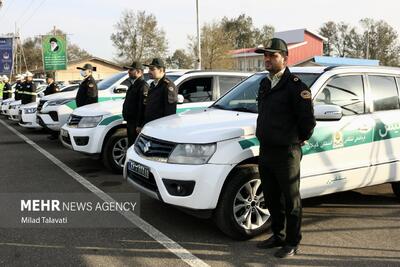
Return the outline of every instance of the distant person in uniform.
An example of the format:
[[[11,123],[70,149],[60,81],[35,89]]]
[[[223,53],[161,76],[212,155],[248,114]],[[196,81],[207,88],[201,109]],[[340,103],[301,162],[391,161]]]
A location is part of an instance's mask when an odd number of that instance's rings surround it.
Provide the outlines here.
[[[2,77],[3,83],[3,93],[2,97],[4,100],[12,97],[12,90],[11,86],[9,82],[9,78],[5,75]]]
[[[163,60],[159,58],[154,58],[150,64],[144,65],[149,67],[149,72],[150,76],[153,80],[148,90],[144,90],[141,100],[141,108],[139,117],[139,121],[137,129],[137,132],[140,133],[142,128],[147,123],[160,118],[174,114],[176,114],[176,110],[178,98],[178,93],[176,88],[174,82],[167,78],[165,74],[165,65]]]
[[[34,83],[33,82],[33,75],[31,72],[27,71],[25,75],[26,75],[26,79],[22,87],[22,92],[21,103],[22,105],[34,102],[36,102],[36,95],[37,95],[36,91],[36,87]]]
[[[60,92],[60,90],[56,83],[55,82],[53,74],[47,74],[46,77],[46,81],[48,85],[45,90],[44,93],[45,96]]]
[[[136,129],[139,125],[138,124],[139,112],[142,108],[141,98],[143,94],[143,92],[148,91],[148,86],[147,82],[143,79],[143,65],[139,62],[135,61],[128,67],[123,67],[128,70],[129,77],[133,80],[133,84],[129,87],[124,101],[122,114],[124,119],[127,123],[128,146],[132,146],[135,141],[138,134],[137,133]]]
[[[94,67],[90,64],[86,64],[82,67],[77,67],[80,71],[81,76],[85,79],[80,83],[79,88],[77,92],[76,99],[76,103],[77,107],[79,107],[90,104],[99,102],[98,101],[98,91],[96,82],[92,75],[93,71],[95,71],[97,67]]]
[[[50,50],[53,52],[55,52],[59,50],[58,41],[55,37],[51,37],[49,43],[50,41]]]
[[[15,100],[21,100],[22,87],[24,80],[24,79],[23,75],[19,74],[17,75],[16,76],[15,93]]]
[[[256,135],[260,143],[259,166],[259,171],[265,202],[271,216],[271,224],[272,236],[268,239],[259,243],[257,247],[266,249],[280,247],[275,256],[279,258],[284,258],[295,255],[298,251],[301,238],[302,203],[299,190],[300,184],[300,163],[302,156],[302,151],[301,147],[311,136],[316,123],[313,111],[311,91],[299,78],[292,74],[287,66],[288,56],[287,44],[280,38],[271,38],[264,48],[259,48],[254,52],[264,54],[265,67],[268,72],[267,77],[261,81],[258,96],[258,113]]]

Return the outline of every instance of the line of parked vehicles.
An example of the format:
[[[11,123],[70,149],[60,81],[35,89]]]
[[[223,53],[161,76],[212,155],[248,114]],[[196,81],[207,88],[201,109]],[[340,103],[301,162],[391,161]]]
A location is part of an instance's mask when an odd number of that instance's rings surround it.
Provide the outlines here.
[[[99,103],[76,108],[75,97],[78,84],[64,87],[60,93],[42,97],[40,93],[44,88],[38,86],[38,102],[24,105],[10,99],[2,100],[1,113],[25,127],[34,129],[45,128],[60,132],[60,140],[64,146],[75,151],[96,156],[100,155],[105,166],[114,172],[123,173],[124,179],[145,194],[200,217],[212,217],[223,232],[234,239],[246,239],[265,231],[269,224],[269,215],[261,188],[258,170],[259,143],[255,135],[257,112],[257,98],[260,81],[266,76],[266,72],[252,73],[217,71],[188,71],[176,70],[167,72],[167,76],[176,84],[180,95],[176,114],[154,121],[146,125],[132,147],[128,147],[126,127],[122,117],[122,103],[129,84],[128,74],[124,72],[118,73],[98,83]],[[395,195],[400,198],[400,68],[347,66],[349,67],[302,67],[290,68],[292,72],[311,88],[317,124],[313,136],[302,148],[304,156],[301,165],[301,196],[306,198],[390,182]]]

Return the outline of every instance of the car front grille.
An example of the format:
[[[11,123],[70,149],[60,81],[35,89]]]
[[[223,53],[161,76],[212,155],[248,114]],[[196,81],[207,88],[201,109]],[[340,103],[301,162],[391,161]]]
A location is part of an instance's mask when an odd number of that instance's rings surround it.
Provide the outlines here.
[[[171,142],[160,140],[142,135],[140,135],[136,141],[135,146],[135,151],[140,155],[150,160],[165,162],[167,161],[169,156],[175,148],[176,144]]]

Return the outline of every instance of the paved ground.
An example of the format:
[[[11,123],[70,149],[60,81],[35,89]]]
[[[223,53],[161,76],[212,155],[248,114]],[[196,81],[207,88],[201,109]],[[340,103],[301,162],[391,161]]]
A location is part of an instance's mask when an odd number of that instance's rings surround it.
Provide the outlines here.
[[[199,259],[193,263],[204,263],[213,266],[400,266],[400,204],[393,195],[389,185],[382,185],[359,190],[304,200],[303,240],[300,255],[286,260],[273,259],[273,251],[255,249],[256,242],[263,239],[266,235],[242,242],[234,241],[223,235],[210,220],[200,220],[141,194],[140,217]],[[0,229],[0,266],[61,266],[65,265],[84,266],[187,266],[188,264],[140,229],[133,228],[31,229],[5,228]],[[90,192],[65,172],[7,128],[0,123],[0,193],[46,192],[69,193],[83,193]],[[2,118],[0,120],[10,125],[106,193],[138,193],[123,181],[121,176],[110,173],[102,166],[101,161],[66,149],[57,141],[49,141],[43,132],[24,129]],[[125,220],[124,216],[116,215],[116,219]]]

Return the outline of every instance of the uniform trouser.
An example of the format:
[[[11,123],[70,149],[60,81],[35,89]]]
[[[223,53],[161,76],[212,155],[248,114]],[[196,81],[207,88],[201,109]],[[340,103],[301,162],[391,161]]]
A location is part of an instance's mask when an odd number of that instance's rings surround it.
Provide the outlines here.
[[[292,145],[288,146],[266,146],[260,147],[259,170],[265,200],[271,216],[271,228],[274,236],[285,241],[287,245],[296,246],[300,243],[301,237],[301,230],[302,210],[301,199],[299,191],[300,181],[300,161],[302,157],[302,153],[300,145]]]
[[[127,121],[127,129],[128,141],[128,145],[129,147],[133,145],[138,135],[136,129],[136,122],[134,121]]]

